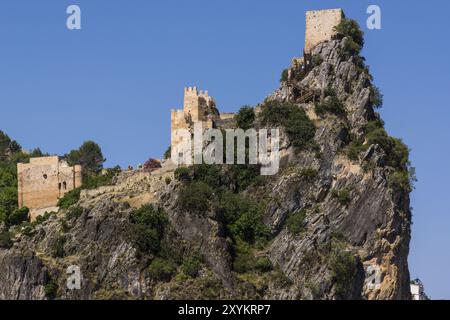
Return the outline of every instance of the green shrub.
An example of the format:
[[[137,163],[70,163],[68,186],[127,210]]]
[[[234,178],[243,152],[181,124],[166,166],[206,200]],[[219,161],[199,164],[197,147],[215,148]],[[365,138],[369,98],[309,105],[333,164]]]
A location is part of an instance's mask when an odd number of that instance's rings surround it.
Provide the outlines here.
[[[48,220],[52,215],[56,215],[55,214],[54,212],[45,212],[45,214],[37,217],[33,223],[31,224],[34,226],[36,226],[41,224]]]
[[[86,174],[83,177],[83,184],[82,188],[85,189],[95,189],[104,186],[112,185],[114,177],[115,177],[121,172],[121,168],[117,166],[113,168],[104,170],[101,172]]]
[[[171,158],[171,146],[167,147],[169,148],[164,152],[164,159],[168,159]]]
[[[305,168],[300,171],[300,175],[304,180],[308,181],[312,181],[318,176],[318,172],[316,169],[312,168],[308,167],[310,168]]]
[[[273,270],[273,265],[271,261],[268,257],[261,257],[256,260],[255,267],[258,271],[263,272],[268,272],[272,270]]]
[[[75,189],[70,191],[63,196],[58,202],[58,207],[62,208],[63,209],[67,209],[78,202],[80,199],[81,188],[77,188]]]
[[[414,178],[411,178],[410,173],[407,171],[396,171],[391,174],[388,178],[388,182],[390,187],[394,189],[406,190],[407,192],[411,192],[413,188],[414,187],[412,187]]]
[[[78,219],[83,213],[83,208],[81,207],[75,206],[77,207],[73,207],[68,210],[65,215],[66,219],[69,220]]]
[[[253,108],[249,106],[243,106],[235,116],[235,118],[238,128],[240,128],[244,130],[248,130],[254,126],[255,116],[256,118],[255,113]]]
[[[321,55],[317,54],[312,57],[312,63],[314,66],[318,66],[322,64],[323,63],[323,59]]]
[[[357,266],[355,256],[351,253],[337,249],[332,251],[330,259],[330,263],[331,273],[332,279],[335,284],[335,289],[337,296],[344,297],[350,288],[357,271]]]
[[[288,71],[289,73],[288,69],[284,69],[281,74],[280,81],[281,82],[286,82],[288,79]]]
[[[64,246],[66,242],[66,238],[63,236],[59,236],[53,245],[52,248],[52,257],[57,258],[62,258],[66,255],[65,254]]]
[[[164,259],[157,257],[151,263],[148,269],[149,274],[152,279],[159,281],[170,281],[170,280],[175,273],[176,272],[176,268],[173,262],[169,260]]]
[[[361,153],[367,150],[368,146],[366,144],[365,145],[361,139],[356,139],[352,141],[347,148],[347,152],[346,153],[350,160],[357,161],[359,160],[359,157]]]
[[[195,181],[188,185],[183,188],[179,193],[177,203],[179,207],[183,210],[193,213],[204,213],[208,210],[209,206],[209,202],[213,196],[213,189],[207,184],[201,181]]]
[[[329,96],[325,98],[323,102],[317,103],[315,105],[315,113],[319,116],[323,116],[327,113],[333,114],[339,116],[344,116],[346,113],[344,105],[342,104],[338,98],[339,97],[332,95],[334,96]]]
[[[150,252],[156,254],[161,250],[161,242],[164,236],[166,228],[168,224],[168,219],[164,211],[151,205],[145,205],[132,213],[130,219],[133,226],[133,231],[132,235],[134,243],[139,249],[142,252]]]
[[[254,261],[254,257],[251,251],[251,247],[246,243],[240,240],[237,240],[234,246],[233,269],[235,272],[243,274],[250,271],[254,269],[255,265]]]
[[[371,103],[374,108],[381,108],[383,105],[384,96],[383,95],[377,86],[373,86],[371,92],[370,101]]]
[[[13,246],[13,242],[11,237],[11,233],[7,231],[3,231],[1,232],[0,233],[0,248],[4,249],[8,249],[12,247]]]
[[[166,185],[169,185],[172,181],[173,180],[169,177],[165,177],[165,181]]]
[[[389,136],[383,127],[381,122],[376,121],[372,121],[365,127],[366,137],[369,145],[377,144],[385,151],[386,155],[386,159],[387,165],[400,170],[405,170],[409,163],[409,150],[407,146],[403,143],[401,139],[394,138]]]
[[[315,127],[312,121],[308,117],[305,111],[301,108],[289,103],[284,103],[277,101],[271,100],[266,102],[261,108],[261,121],[263,125],[280,126],[286,127],[285,128],[290,141],[296,149],[302,149],[310,145],[315,135]]]
[[[201,266],[201,260],[198,256],[194,256],[189,258],[184,261],[181,267],[182,272],[186,275],[193,278],[197,277]]]
[[[303,209],[295,212],[292,214],[290,214],[286,221],[286,225],[289,232],[294,235],[299,235],[305,231],[306,229],[305,224],[306,214],[306,210]]]
[[[174,175],[175,175],[175,179],[182,182],[190,182],[191,180],[190,172],[191,172],[189,168],[185,167],[180,167],[176,169]]]
[[[44,285],[44,292],[46,296],[49,300],[53,300],[56,299],[58,290],[58,285],[55,280],[50,280],[49,282]]]
[[[332,190],[332,197],[338,200],[338,201],[341,205],[346,206],[350,204],[351,200],[349,191],[345,189],[339,190],[336,189]]]
[[[21,223],[29,220],[29,209],[25,207],[24,208],[13,210],[15,211],[11,214],[10,214],[6,220],[7,225],[13,226],[11,225],[17,225],[21,224]]]
[[[343,19],[340,23],[340,24],[335,27],[335,30],[337,34],[337,37],[341,39],[345,37],[349,37],[355,44],[359,46],[360,50],[364,45],[364,33],[361,29],[357,21],[349,19]]]

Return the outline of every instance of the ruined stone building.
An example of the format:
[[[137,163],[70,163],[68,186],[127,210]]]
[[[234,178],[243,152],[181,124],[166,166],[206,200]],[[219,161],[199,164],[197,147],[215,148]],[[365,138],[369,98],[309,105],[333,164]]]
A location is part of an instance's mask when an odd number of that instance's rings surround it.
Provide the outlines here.
[[[293,69],[297,71],[302,70],[308,71],[312,61],[311,52],[320,43],[331,40],[336,33],[334,29],[346,17],[342,9],[326,9],[328,10],[308,11],[306,13],[305,45],[304,50],[303,57],[298,57],[293,59],[292,64]],[[288,77],[291,78],[291,69]]]
[[[30,214],[31,220],[35,220],[37,216],[43,215],[46,212],[58,212],[57,204],[59,199],[72,190],[81,186],[82,182],[81,166],[69,166],[66,161],[60,160],[58,156],[52,156],[50,157],[31,158],[29,163],[18,163],[17,167],[18,175],[18,202],[19,208],[26,207],[30,208]]]
[[[195,123],[202,123],[203,129],[214,128],[221,122],[234,118],[234,114],[230,113],[226,113],[220,114],[216,106],[214,98],[209,95],[208,91],[202,91],[197,89],[197,87],[188,87],[184,89],[184,105],[183,109],[175,110],[171,110],[171,146],[172,152],[182,159],[184,151],[180,146],[183,141],[183,137],[177,133],[177,129],[184,129],[192,131]]]

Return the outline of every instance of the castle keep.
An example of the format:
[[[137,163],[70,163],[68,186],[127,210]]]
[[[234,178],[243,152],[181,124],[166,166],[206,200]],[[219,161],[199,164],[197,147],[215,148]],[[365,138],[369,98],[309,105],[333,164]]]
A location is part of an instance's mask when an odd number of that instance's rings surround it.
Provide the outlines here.
[[[323,42],[331,40],[335,33],[334,29],[345,17],[344,13],[342,9],[328,9],[330,10],[308,11],[306,13],[306,21],[305,44],[305,53],[310,54],[314,47]]]
[[[181,129],[186,129],[192,131],[195,123],[201,123],[204,129],[212,128],[216,127],[217,123],[221,121],[233,118],[234,114],[228,113],[220,114],[216,106],[215,100],[211,97],[207,91],[198,90],[197,87],[188,87],[184,89],[184,105],[183,109],[175,110],[171,110],[171,149],[178,157],[183,158],[183,151],[180,145],[183,141],[183,137],[177,134],[176,130]]]
[[[66,162],[61,160],[56,156],[51,157],[30,158],[30,163],[18,163],[17,167],[18,177],[18,202],[19,208],[26,207],[30,208],[30,215],[32,221],[46,212],[58,212],[57,201],[68,192],[76,188],[80,187],[82,183],[81,166],[70,167]]]

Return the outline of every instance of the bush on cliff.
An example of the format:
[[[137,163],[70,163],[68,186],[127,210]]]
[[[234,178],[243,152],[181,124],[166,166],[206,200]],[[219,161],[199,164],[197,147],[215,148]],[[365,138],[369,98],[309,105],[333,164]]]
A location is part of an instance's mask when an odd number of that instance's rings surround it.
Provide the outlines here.
[[[240,128],[244,130],[247,130],[253,127],[255,119],[255,113],[253,108],[249,106],[243,106],[235,116],[235,118],[238,128]]]
[[[146,205],[136,210],[131,215],[130,219],[133,226],[132,231],[132,237],[136,246],[144,253],[150,253],[157,254],[161,249],[161,242],[165,234],[165,231],[168,224],[168,219],[166,214],[161,208],[156,208],[152,205]]]
[[[310,146],[315,134],[315,127],[312,121],[308,117],[305,111],[301,108],[290,103],[285,103],[274,100],[269,100],[264,103],[261,108],[261,113],[260,115],[262,124],[274,127],[279,126],[283,126],[285,129],[291,143],[298,150],[300,150]]]

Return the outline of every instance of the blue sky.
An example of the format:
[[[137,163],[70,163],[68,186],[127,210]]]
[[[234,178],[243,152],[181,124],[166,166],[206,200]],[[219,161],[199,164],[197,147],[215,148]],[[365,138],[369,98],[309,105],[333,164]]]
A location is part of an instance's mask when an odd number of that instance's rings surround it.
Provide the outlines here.
[[[258,0],[236,1],[220,1],[77,0],[1,0],[0,8],[0,128],[28,149],[36,147],[53,154],[63,154],[81,144],[84,140],[92,139],[101,144],[109,166],[143,163],[149,157],[159,157],[169,145],[170,109],[182,106],[183,86],[196,86],[210,91],[222,111],[236,111],[241,105],[258,103],[277,87],[281,70],[288,66],[291,58],[302,53],[304,41],[304,12],[309,9],[342,7],[348,16],[358,20],[366,31],[366,46],[364,52],[376,82],[385,95],[385,105],[381,112],[389,133],[402,138],[412,149],[411,158],[419,179],[412,197],[414,220],[410,259],[411,276],[422,278],[432,298],[450,298],[450,242],[449,181],[450,99],[450,45],[448,41],[450,5],[449,1],[305,1],[266,1]],[[365,28],[366,10],[369,4],[378,4],[382,10],[382,30],[370,31]],[[66,27],[66,7],[72,4],[80,5],[82,12],[82,31],[69,31]]]

